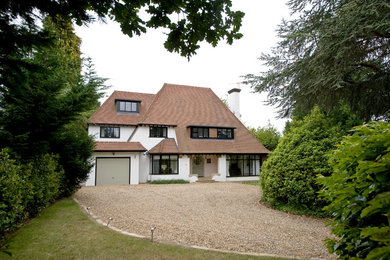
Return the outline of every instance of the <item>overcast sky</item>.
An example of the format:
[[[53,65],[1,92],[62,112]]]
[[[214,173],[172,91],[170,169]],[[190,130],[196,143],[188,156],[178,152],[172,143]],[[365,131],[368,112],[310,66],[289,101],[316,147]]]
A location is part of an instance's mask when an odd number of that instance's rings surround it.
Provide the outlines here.
[[[192,57],[190,61],[176,53],[170,53],[163,46],[166,37],[161,30],[149,29],[147,33],[139,37],[130,38],[122,34],[119,24],[109,21],[105,24],[96,22],[86,27],[76,27],[76,33],[82,40],[81,51],[92,59],[99,77],[108,78],[107,84],[112,87],[106,91],[108,96],[115,90],[150,93],[157,93],[164,83],[171,83],[211,88],[220,98],[226,98],[227,91],[237,86],[242,80],[241,76],[250,73],[256,74],[266,70],[258,59],[262,52],[269,53],[271,48],[277,44],[276,29],[282,18],[289,18],[289,12],[284,0],[233,0],[233,10],[242,10],[245,14],[241,31],[245,35],[241,39],[236,41],[231,45],[221,42],[214,48],[203,42],[196,55]],[[247,126],[257,127],[266,125],[269,119],[281,132],[284,128],[285,120],[276,119],[276,109],[265,105],[266,94],[251,93],[249,86],[241,85],[241,106],[242,122]]]

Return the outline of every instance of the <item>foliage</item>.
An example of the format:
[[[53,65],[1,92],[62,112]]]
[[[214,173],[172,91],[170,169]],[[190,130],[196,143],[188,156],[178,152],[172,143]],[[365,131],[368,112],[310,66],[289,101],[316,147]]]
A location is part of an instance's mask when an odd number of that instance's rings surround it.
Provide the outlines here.
[[[338,238],[326,242],[330,252],[335,252],[342,258],[348,258],[352,257],[374,259],[390,259],[390,253],[390,178],[390,123],[382,122],[371,122],[365,125],[355,127],[351,136],[344,137],[342,141],[330,155],[330,165],[333,169],[332,176],[320,176],[318,182],[324,186],[320,193],[330,204],[324,208],[333,216],[332,231]]]
[[[225,38],[228,44],[232,44],[233,40],[243,37],[239,31],[244,13],[231,10],[231,0],[223,0],[217,1],[203,0],[189,1],[141,0],[137,1],[129,0],[120,1],[116,0],[103,0],[95,1],[85,0],[75,1],[71,0],[63,1],[40,0],[36,1],[17,1],[5,0],[0,6],[0,34],[7,34],[12,40],[9,47],[13,48],[25,42],[19,36],[36,38],[39,42],[40,36],[35,34],[25,35],[25,28],[34,28],[34,22],[38,13],[49,16],[55,19],[59,16],[75,21],[78,25],[90,23],[96,18],[101,19],[109,18],[119,23],[123,33],[131,37],[145,33],[148,28],[162,28],[166,31],[167,39],[164,44],[165,48],[171,52],[177,52],[188,58],[195,54],[201,41],[206,41],[215,47],[219,41]],[[25,26],[18,28],[14,26],[14,22],[18,18]]]
[[[174,179],[172,180],[155,180],[150,182],[150,184],[185,184],[190,182],[182,179]]]
[[[1,147],[11,147],[13,153],[18,155],[21,160],[28,161],[47,153],[54,153],[59,155],[58,159],[65,172],[61,187],[64,196],[69,195],[78,188],[80,183],[87,177],[91,164],[88,160],[92,153],[93,142],[86,132],[86,118],[92,110],[98,107],[98,100],[101,96],[100,91],[104,89],[104,79],[97,77],[90,60],[81,60],[80,55],[80,39],[74,34],[72,25],[70,21],[57,17],[56,22],[51,18],[44,19],[43,28],[48,40],[52,39],[50,44],[31,50],[29,54],[20,55],[20,59],[30,66],[20,65],[18,70],[9,72],[8,76],[4,81],[4,85],[1,89],[0,108],[0,123],[2,127],[0,131]],[[81,65],[84,65],[84,69],[81,73]],[[35,171],[31,174],[41,174]]]
[[[281,40],[273,50],[271,54],[262,54],[261,59],[269,69],[259,75],[246,75],[246,81],[258,92],[268,91],[268,104],[278,105],[281,116],[285,117],[290,115],[298,106],[305,111],[310,111],[314,105],[318,105],[323,111],[332,110],[341,101],[348,105],[360,118],[368,120],[373,116],[386,116],[390,108],[390,65],[389,61],[390,51],[390,3],[386,1],[372,1],[358,0],[336,1],[316,0],[312,1],[290,0],[288,4],[292,12],[293,19],[289,21],[283,20],[278,30],[278,34]]]
[[[54,148],[53,149],[54,152],[61,155],[59,162],[64,169],[65,174],[61,186],[61,193],[63,197],[69,196],[75,192],[79,188],[81,183],[85,181],[91,168],[93,165],[89,158],[93,154],[94,143],[92,137],[88,135],[87,130],[86,132],[87,125],[85,120],[79,119],[63,127],[62,131],[56,135],[56,138],[53,143]]]
[[[249,127],[249,131],[255,136],[257,140],[265,146],[268,150],[272,151],[276,148],[281,137],[281,135],[274,125],[273,127],[269,120],[267,126],[263,127],[258,127],[257,129]]]
[[[22,167],[16,164],[15,160],[10,159],[9,155],[6,150],[3,149],[0,153],[0,238],[2,238],[4,232],[12,230],[15,226],[16,223],[19,223],[26,218],[28,214],[25,210],[25,204],[24,200],[26,191],[23,189],[29,189],[26,186],[25,179],[21,175]],[[24,169],[27,170],[31,171],[31,169]]]
[[[7,148],[0,151],[0,242],[2,242],[5,233],[11,231],[19,226],[23,221],[29,217],[35,216],[40,210],[59,197],[63,171],[59,166],[57,162],[57,157],[47,154],[41,156],[26,164],[20,164],[15,160],[10,158]]]
[[[263,165],[260,174],[262,193],[262,200],[272,206],[283,204],[289,204],[296,207],[306,208],[315,212],[320,210],[324,205],[324,200],[319,198],[317,194],[321,187],[316,183],[316,174],[322,174],[326,176],[331,174],[331,169],[328,164],[327,159],[324,155],[334,148],[335,144],[339,141],[344,131],[340,127],[329,124],[331,120],[321,112],[316,106],[311,113],[302,120],[293,119],[291,123],[290,129],[281,139],[277,147],[270,155]]]

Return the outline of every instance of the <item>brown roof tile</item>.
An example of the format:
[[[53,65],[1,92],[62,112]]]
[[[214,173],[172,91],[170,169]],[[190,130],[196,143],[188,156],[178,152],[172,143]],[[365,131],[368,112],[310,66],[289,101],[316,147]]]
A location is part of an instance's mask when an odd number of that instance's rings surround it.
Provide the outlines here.
[[[144,124],[177,125],[176,132],[179,153],[239,153],[243,154],[248,153],[267,153],[269,152],[247,129],[215,94],[210,88],[205,88],[177,85],[169,84],[165,84],[157,94],[152,104],[141,122]],[[188,127],[190,125],[222,127],[234,127],[234,140],[196,140],[190,138],[190,131]]]
[[[108,151],[138,151],[140,152],[148,150],[140,143],[138,142],[95,142],[95,146],[94,150],[95,152]]]
[[[174,139],[172,138],[167,138],[163,140],[149,151],[150,154],[177,154],[179,153],[178,148]]]
[[[131,92],[115,91],[113,93],[102,105],[89,119],[89,123],[96,124],[107,124],[130,125],[137,125],[142,117],[147,111],[155,96],[154,94],[148,94]],[[117,113],[115,101],[116,99],[135,100],[140,100],[140,113],[137,115],[125,115]]]
[[[152,125],[174,125],[175,128],[178,147],[173,139],[167,139],[162,142],[151,150],[154,154],[157,150],[164,154],[169,151],[173,153],[194,154],[198,153],[239,154],[250,154],[268,153],[269,152],[247,129],[215,94],[210,88],[205,88],[179,85],[169,84],[164,84],[160,91],[155,95],[130,92],[115,91],[107,100],[90,118],[90,123],[101,124],[114,124],[135,125],[139,124]],[[199,126],[230,127],[234,128],[234,140],[216,140],[214,139],[202,140],[191,139],[189,126],[195,125]],[[126,99],[141,100],[141,106],[139,115],[117,115],[115,104],[115,99]],[[116,142],[113,146],[117,145],[121,146]]]

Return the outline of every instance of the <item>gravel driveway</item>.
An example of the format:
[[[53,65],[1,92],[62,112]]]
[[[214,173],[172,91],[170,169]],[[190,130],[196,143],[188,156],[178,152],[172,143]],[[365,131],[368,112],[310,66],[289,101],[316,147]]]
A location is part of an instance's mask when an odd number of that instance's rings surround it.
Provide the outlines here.
[[[322,240],[330,236],[329,228],[325,227],[323,220],[294,215],[277,211],[259,204],[260,192],[258,186],[235,183],[196,183],[192,184],[176,184],[156,185],[146,184],[127,186],[114,186],[84,187],[77,192],[74,197],[85,207],[89,206],[92,213],[105,222],[109,217],[113,218],[110,225],[128,232],[150,237],[150,226],[156,226],[154,237],[156,241],[189,245],[194,245],[216,249],[277,255],[301,258],[318,258],[329,259],[334,257],[328,254]]]

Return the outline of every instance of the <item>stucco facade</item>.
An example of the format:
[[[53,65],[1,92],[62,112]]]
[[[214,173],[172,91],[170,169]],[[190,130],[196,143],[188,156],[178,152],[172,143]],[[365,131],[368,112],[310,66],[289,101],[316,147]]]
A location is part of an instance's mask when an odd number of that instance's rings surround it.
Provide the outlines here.
[[[86,182],[87,186],[99,185],[136,184],[159,180],[173,180],[178,179],[194,182],[203,179],[218,181],[249,180],[258,180],[260,167],[268,152],[266,148],[256,140],[239,119],[239,89],[234,89],[230,92],[231,112],[226,106],[210,89],[168,84],[164,84],[163,88],[156,95],[139,93],[115,91],[91,117],[89,121],[88,132],[96,142],[95,151],[91,159],[94,164]]]

